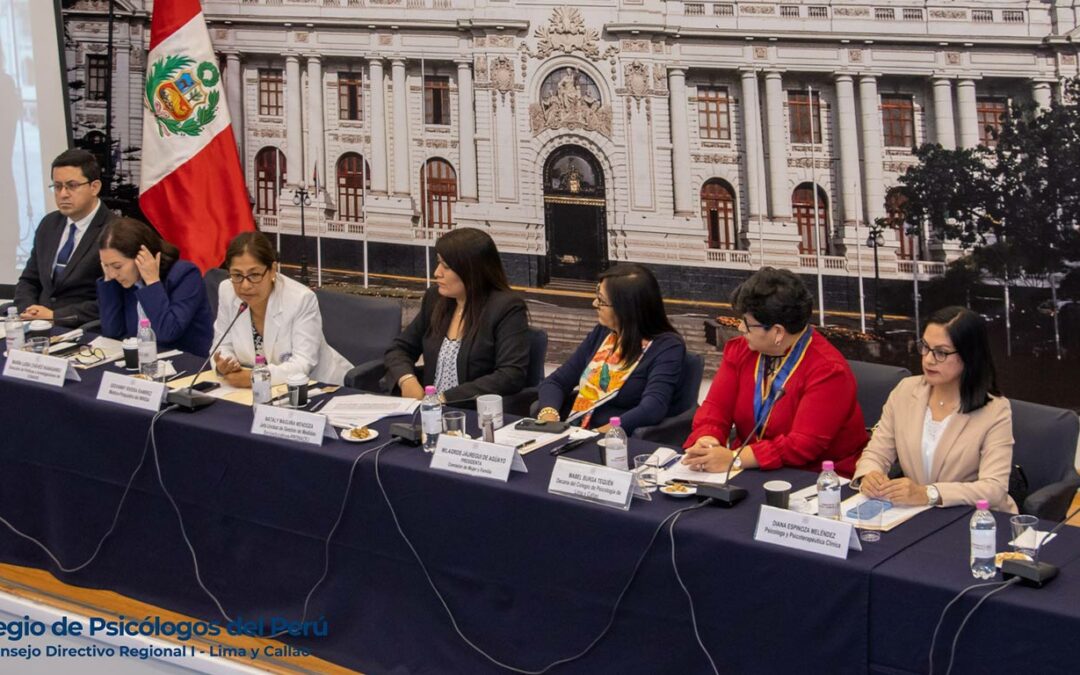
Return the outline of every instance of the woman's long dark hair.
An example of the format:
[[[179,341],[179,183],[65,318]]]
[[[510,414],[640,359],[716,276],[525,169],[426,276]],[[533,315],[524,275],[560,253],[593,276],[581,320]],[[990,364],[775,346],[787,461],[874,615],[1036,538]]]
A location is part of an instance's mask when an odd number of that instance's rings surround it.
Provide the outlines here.
[[[496,291],[509,291],[510,287],[495,243],[487,233],[474,228],[457,228],[437,239],[435,250],[447,267],[460,277],[466,289],[465,309],[463,334],[472,336],[478,329],[480,317],[489,295]],[[456,303],[453,298],[438,296],[428,330],[433,335],[444,335],[449,328]]]
[[[277,253],[269,239],[264,233],[257,231],[241,232],[232,239],[227,248],[221,268],[227,269],[231,266],[233,259],[247,253],[257,261],[267,267],[269,272],[278,260]]]
[[[613,266],[599,276],[599,282],[606,282],[607,299],[619,323],[618,350],[624,366],[635,362],[642,353],[642,340],[651,340],[664,333],[678,334],[667,317],[659,285],[653,273],[645,266],[633,262]]]
[[[964,414],[974,412],[988,403],[991,395],[1001,396],[996,379],[996,371],[990,350],[988,331],[985,320],[977,313],[964,307],[951,306],[936,311],[926,319],[926,324],[937,324],[944,327],[964,367],[961,375],[960,386],[960,411]]]
[[[125,257],[134,260],[137,256],[142,246],[146,246],[152,255],[162,254],[159,272],[161,279],[165,280],[171,268],[180,257],[180,252],[178,248],[163,238],[150,226],[136,219],[128,217],[122,217],[109,223],[104,229],[99,241],[99,250],[114,249]]]

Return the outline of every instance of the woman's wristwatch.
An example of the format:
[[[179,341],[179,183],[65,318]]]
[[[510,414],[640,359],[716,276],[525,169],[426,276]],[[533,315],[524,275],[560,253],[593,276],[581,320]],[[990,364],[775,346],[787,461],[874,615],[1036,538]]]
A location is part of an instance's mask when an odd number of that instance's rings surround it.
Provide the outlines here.
[[[928,506],[934,506],[938,504],[940,499],[940,493],[938,489],[935,485],[931,484],[926,486],[927,500]]]

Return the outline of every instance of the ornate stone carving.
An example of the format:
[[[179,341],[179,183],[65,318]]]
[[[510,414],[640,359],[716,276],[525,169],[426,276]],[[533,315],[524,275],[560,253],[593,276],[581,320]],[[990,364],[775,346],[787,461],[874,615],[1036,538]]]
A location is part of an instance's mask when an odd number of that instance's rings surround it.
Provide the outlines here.
[[[474,63],[473,67],[475,75],[475,79],[478,83],[487,81],[488,77],[488,62],[486,56],[479,55],[474,58]]]
[[[662,54],[666,53],[666,47],[664,43],[660,42],[654,42],[652,48],[653,46],[653,52],[658,54]]]
[[[768,48],[764,46],[754,46],[753,51],[754,59],[759,60],[764,60],[768,59]]]
[[[650,85],[650,79],[649,68],[643,63],[636,60],[630,63],[624,65],[624,81],[629,92],[634,98],[640,99],[649,93]]]
[[[893,173],[902,174],[910,167],[917,165],[917,162],[913,161],[907,162],[893,161],[895,162],[884,162],[883,167],[884,171]]]
[[[820,158],[815,161],[811,158],[788,158],[788,166],[794,168],[802,168],[806,169],[813,168],[825,170],[830,170],[831,162],[835,160]]]
[[[855,63],[863,63],[864,59],[863,49],[848,49],[848,58],[850,62]]]
[[[296,42],[307,43],[309,40],[309,33],[305,32],[297,32],[295,35]]]
[[[667,75],[665,66],[661,63],[655,63],[653,66],[653,78],[654,86],[658,93],[663,94],[667,94]]]
[[[252,136],[259,138],[279,138],[284,136],[284,131],[279,128],[256,128],[251,131]]]
[[[596,92],[595,85],[578,81],[581,75],[569,67],[562,71],[562,75],[550,92],[545,94],[544,87],[541,92],[542,100],[538,103],[531,104],[529,109],[531,129],[534,135],[546,129],[584,129],[597,132],[610,138],[612,131],[612,110],[610,106],[603,105]]]
[[[554,9],[549,24],[539,27],[534,34],[539,40],[535,57],[545,58],[554,53],[570,54],[579,51],[592,58],[600,58],[598,31],[586,28],[584,21],[579,10],[575,8],[563,6]]]
[[[862,17],[866,17],[870,16],[870,11],[868,7],[834,7],[833,12],[834,16]]]
[[[218,28],[213,31],[214,38],[217,40],[224,40],[229,37],[229,33],[228,29]]]
[[[514,48],[514,40],[513,36],[507,35],[496,35],[494,36],[489,36],[488,41],[488,46],[495,48]]]
[[[492,59],[490,72],[492,85],[499,91],[505,93],[514,88],[514,68],[512,60],[505,56],[499,56]]]
[[[621,40],[621,50],[624,52],[636,52],[649,53],[651,44],[649,40]]]
[[[1075,66],[1077,63],[1077,55],[1073,54],[1061,54],[1061,63],[1064,65],[1071,65]]]
[[[487,44],[487,38],[483,36],[474,39],[474,47],[485,47]]]
[[[739,164],[739,156],[736,154],[692,154],[693,161],[699,163],[723,164],[734,165]]]
[[[771,15],[776,13],[776,9],[775,5],[755,4],[749,5],[740,5],[740,14],[755,15]]]
[[[961,61],[961,56],[959,52],[947,52],[945,55],[946,64],[951,65],[959,65]]]
[[[381,46],[391,46],[393,43],[393,35],[381,34],[378,37],[378,44]]]
[[[935,19],[958,20],[967,20],[968,14],[966,10],[954,9],[931,9],[929,13],[930,18]]]

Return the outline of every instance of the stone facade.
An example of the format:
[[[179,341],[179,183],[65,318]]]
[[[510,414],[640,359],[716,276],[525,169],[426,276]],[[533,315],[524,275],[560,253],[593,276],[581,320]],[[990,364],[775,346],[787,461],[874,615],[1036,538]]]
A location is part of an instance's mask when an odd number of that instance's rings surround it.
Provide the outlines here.
[[[452,224],[487,228],[513,263],[516,281],[540,285],[557,276],[588,276],[559,262],[581,258],[552,235],[554,217],[597,218],[599,241],[584,242],[608,263],[629,260],[666,266],[664,277],[709,280],[739,278],[764,263],[814,275],[819,265],[839,289],[853,278],[873,275],[873,251],[866,246],[867,223],[886,215],[885,196],[914,157],[911,147],[930,141],[952,147],[978,145],[986,101],[1031,101],[1046,107],[1060,92],[1060,80],[1077,74],[1078,11],[1069,0],[970,2],[906,0],[870,6],[851,0],[830,3],[706,2],[619,0],[570,5],[531,0],[203,0],[204,13],[221,60],[230,110],[253,201],[261,195],[256,160],[266,148],[279,148],[288,168],[275,204],[261,206],[260,227],[287,236],[300,233],[300,215],[292,191],[316,177],[323,187],[306,213],[307,233],[321,232],[325,259],[348,269],[362,269],[362,242],[368,241],[371,271],[413,271],[442,226],[428,196],[426,161],[438,159],[452,167]],[[142,80],[152,1],[117,0],[114,131],[125,145],[140,145]],[[103,3],[85,0],[65,11],[74,79],[86,54],[99,52],[105,39]],[[570,144],[601,170],[602,192],[578,201],[567,177],[546,174],[552,154]],[[888,230],[879,255],[885,279],[910,279],[915,267],[896,230]],[[274,114],[260,114],[260,71],[281,72],[282,104]],[[339,186],[345,153],[363,157],[362,195],[349,197]],[[932,240],[920,252],[919,273],[932,276],[957,250]],[[357,121],[344,120],[338,82],[343,76],[359,82]],[[704,196],[718,185],[725,195],[712,237]],[[100,121],[103,103],[79,102],[72,119]],[[793,203],[797,190],[817,184],[814,208]],[[808,241],[806,214],[817,210],[821,228]],[[795,101],[803,96],[818,103],[796,121]],[[436,97],[445,123],[426,123]],[[444,80],[447,93],[429,91],[424,78]],[[910,129],[910,145],[896,145],[898,132],[897,124]],[[121,167],[137,182],[138,164]],[[701,295],[680,282],[679,295]],[[708,110],[723,112],[711,124]]]

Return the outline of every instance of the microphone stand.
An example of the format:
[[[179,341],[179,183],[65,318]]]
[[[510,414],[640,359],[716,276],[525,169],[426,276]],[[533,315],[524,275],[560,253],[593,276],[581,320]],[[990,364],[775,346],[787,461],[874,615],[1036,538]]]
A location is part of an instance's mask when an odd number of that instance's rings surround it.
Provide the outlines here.
[[[236,314],[218,341],[210,351],[208,356],[196,372],[195,376],[186,388],[171,390],[166,397],[166,402],[171,405],[176,405],[181,411],[192,412],[207,407],[215,403],[217,399],[201,392],[193,390],[194,385],[217,351],[223,341],[239,318],[248,308],[248,303],[242,302]]]
[[[1003,578],[1007,580],[1014,577],[1019,577],[1021,585],[1036,588],[1041,588],[1058,575],[1059,567],[1040,561],[1036,557],[1033,561],[1009,559],[1003,562],[1002,569]],[[1070,519],[1080,512],[1080,507],[1068,515],[1053,528],[1042,541],[1044,542],[1059,531]]]
[[[776,395],[759,421],[734,452],[732,460],[725,473],[724,485],[714,486],[703,484],[698,484],[697,491],[698,496],[712,498],[714,504],[725,508],[729,508],[746,498],[748,494],[747,490],[730,484],[731,471],[744,448],[748,445],[749,441],[758,433],[768,418],[772,410],[785,393],[782,387],[777,389]]]

